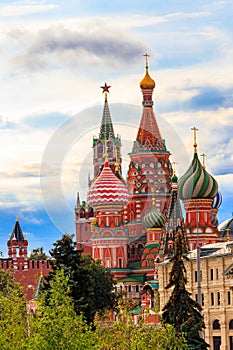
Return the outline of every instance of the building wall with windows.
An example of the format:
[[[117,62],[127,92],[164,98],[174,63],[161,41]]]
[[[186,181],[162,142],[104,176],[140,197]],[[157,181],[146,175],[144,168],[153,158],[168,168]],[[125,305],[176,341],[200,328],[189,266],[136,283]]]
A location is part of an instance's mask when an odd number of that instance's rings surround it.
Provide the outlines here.
[[[200,267],[201,285],[201,302],[203,309],[203,314],[206,328],[204,333],[205,339],[210,345],[210,350],[233,350],[233,244],[228,242],[223,242],[212,244],[201,247]],[[187,288],[192,294],[192,298],[197,300],[198,287],[197,276],[197,251],[195,250],[187,254],[190,260],[185,263],[188,279]],[[168,300],[172,290],[166,290],[165,288],[169,280],[169,273],[171,269],[171,265],[168,260],[158,265],[159,288],[160,302],[160,309],[161,311]]]

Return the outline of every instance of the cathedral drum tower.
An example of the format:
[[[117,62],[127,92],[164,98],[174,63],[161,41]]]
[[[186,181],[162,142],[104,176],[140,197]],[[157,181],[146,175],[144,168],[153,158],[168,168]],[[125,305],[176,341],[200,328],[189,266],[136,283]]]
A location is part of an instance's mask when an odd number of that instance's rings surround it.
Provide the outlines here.
[[[146,215],[152,208],[152,196],[155,195],[155,205],[158,210],[166,216],[169,201],[171,194],[171,177],[173,172],[171,164],[169,160],[170,152],[166,149],[165,141],[162,137],[157,123],[153,109],[153,104],[152,95],[156,84],[154,80],[150,77],[148,67],[148,54],[145,54],[146,60],[146,72],[144,77],[139,84],[142,91],[143,99],[143,111],[136,139],[134,142],[132,151],[130,154],[130,162],[127,176],[127,180],[130,197],[130,201],[127,206],[127,211],[125,211],[125,220],[128,224],[130,233],[137,231],[138,235],[143,229],[141,222],[142,217]]]

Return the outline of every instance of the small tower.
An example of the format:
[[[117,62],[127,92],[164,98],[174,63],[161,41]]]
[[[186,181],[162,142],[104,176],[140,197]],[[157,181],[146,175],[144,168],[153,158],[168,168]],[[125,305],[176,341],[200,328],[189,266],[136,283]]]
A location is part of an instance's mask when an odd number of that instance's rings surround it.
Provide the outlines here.
[[[212,204],[213,198],[217,195],[218,189],[217,181],[208,173],[201,163],[198,157],[197,151],[196,132],[199,129],[195,128],[191,128],[194,132],[194,154],[192,162],[185,174],[181,178],[178,183],[178,194],[183,202],[186,213],[186,232],[190,250],[195,249],[198,245],[200,246],[211,243],[215,243],[221,240],[220,237],[220,233],[213,223],[211,218]]]
[[[152,207],[151,211],[144,217],[143,217],[142,221],[147,230],[146,232],[147,238],[147,242],[144,249],[142,256],[142,267],[147,267],[152,266],[154,270],[154,266],[156,261],[159,256],[162,238],[163,228],[165,221],[165,216],[161,213],[158,210],[155,205],[154,199],[151,200],[153,200]]]
[[[121,154],[121,140],[119,135],[115,136],[110,112],[108,102],[108,96],[109,90],[111,86],[108,86],[105,82],[105,85],[101,87],[105,96],[105,100],[103,112],[100,129],[99,136],[98,138],[94,137],[93,140],[93,154],[94,174],[94,178],[99,175],[103,167],[105,161],[105,157],[106,147],[108,148],[108,157],[109,166],[115,174],[115,166],[116,160],[118,163],[118,171],[121,175],[121,161],[122,163]]]
[[[28,256],[27,254],[28,242],[22,231],[17,217],[16,219],[15,226],[7,243],[8,249],[8,258],[11,258],[13,261],[14,269],[17,270],[23,270],[28,269]]]
[[[171,192],[171,184],[172,168],[169,159],[170,154],[166,147],[165,142],[162,138],[155,116],[153,109],[153,103],[152,96],[156,83],[149,75],[148,62],[148,54],[145,54],[146,60],[146,72],[144,77],[140,83],[143,99],[142,103],[143,107],[142,115],[137,135],[133,147],[132,152],[129,154],[131,159],[127,176],[128,187],[130,196],[130,201],[128,205],[128,223],[135,221],[140,222],[142,218],[152,208],[152,192],[155,192],[156,206],[161,213],[166,214],[168,206],[168,203]]]
[[[87,197],[88,203],[94,208],[95,214],[95,220],[92,224],[92,232],[91,236],[92,244],[92,255],[94,259],[101,259],[104,266],[112,269],[125,268],[127,267],[127,250],[128,238],[127,231],[123,226],[123,213],[124,205],[128,202],[129,196],[127,188],[117,176],[113,172],[109,165],[107,156],[105,162],[102,172],[93,183],[90,188]]]

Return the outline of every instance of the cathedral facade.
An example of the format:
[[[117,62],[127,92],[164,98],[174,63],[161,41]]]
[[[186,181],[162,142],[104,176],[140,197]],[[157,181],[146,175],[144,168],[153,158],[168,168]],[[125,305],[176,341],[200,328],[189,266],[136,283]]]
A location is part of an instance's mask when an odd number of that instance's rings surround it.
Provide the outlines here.
[[[207,244],[215,243],[223,240],[217,226],[217,212],[221,201],[217,182],[207,171],[199,159],[197,151],[196,133],[197,129],[193,127],[194,133],[194,152],[193,159],[188,169],[179,181],[173,169],[170,160],[170,153],[162,136],[159,128],[153,106],[153,92],[156,85],[149,73],[148,62],[146,54],[145,75],[139,84],[142,94],[142,113],[136,138],[132,143],[132,150],[129,154],[130,158],[126,180],[122,175],[121,140],[119,135],[115,135],[108,99],[109,86],[105,83],[102,87],[105,98],[99,136],[93,139],[93,170],[94,178],[89,181],[89,188],[86,201],[81,202],[78,193],[75,211],[76,233],[77,248],[83,249],[84,253],[90,253],[96,259],[101,259],[104,265],[112,270],[118,283],[118,287],[127,292],[134,298],[140,298],[139,291],[146,285],[156,289],[158,284],[156,264],[172,254],[174,245],[174,236],[177,226],[183,226],[188,250]],[[181,200],[185,209],[185,220],[181,208]]]

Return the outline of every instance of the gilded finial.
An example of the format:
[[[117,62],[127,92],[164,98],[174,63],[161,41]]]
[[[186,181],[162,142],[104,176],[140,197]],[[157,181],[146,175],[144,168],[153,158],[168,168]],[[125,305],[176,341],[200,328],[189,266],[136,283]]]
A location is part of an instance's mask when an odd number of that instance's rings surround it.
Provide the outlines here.
[[[111,86],[108,86],[106,82],[105,81],[105,85],[100,87],[103,89],[102,93],[105,93],[105,102],[107,102],[107,93],[109,93],[109,90]]]
[[[147,53],[146,52],[143,56],[145,57],[146,65],[146,69],[148,69],[148,57],[149,57],[151,56]]]
[[[43,276],[43,273],[42,266],[41,264],[40,271],[40,278],[44,277]]]
[[[18,222],[18,216],[16,216],[16,222]]]
[[[104,141],[105,145],[105,163],[109,162],[108,161],[108,154],[107,143],[108,141],[105,137]]]
[[[194,145],[193,143],[194,149],[194,153],[197,153],[197,140],[196,139],[197,133],[196,132],[200,129],[198,129],[195,127],[194,127],[190,129],[194,131]]]
[[[150,57],[149,54],[145,53],[143,56],[145,57],[146,65],[146,73],[143,79],[141,80],[140,85],[141,89],[151,89],[153,90],[155,86],[156,85],[154,80],[150,77],[148,70],[148,57]]]
[[[177,175],[176,174],[176,168],[177,162],[175,161],[172,162],[173,168],[173,176]]]
[[[119,151],[118,151],[116,147],[114,151],[116,155],[115,168],[115,172],[118,172],[119,170],[118,154]]]
[[[201,154],[202,160],[202,165],[203,169],[206,169],[205,160],[205,158],[208,156],[204,153]]]

